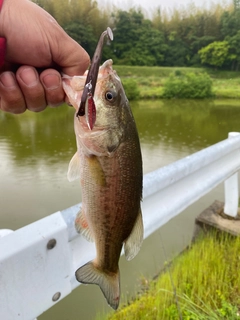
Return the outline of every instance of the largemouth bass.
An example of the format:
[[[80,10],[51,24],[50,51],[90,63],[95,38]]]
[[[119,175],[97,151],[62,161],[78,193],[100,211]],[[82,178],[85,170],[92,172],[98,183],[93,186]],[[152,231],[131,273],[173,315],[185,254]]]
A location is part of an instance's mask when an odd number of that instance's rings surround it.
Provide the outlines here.
[[[76,218],[75,225],[78,232],[88,240],[95,242],[96,252],[96,258],[78,269],[76,273],[76,279],[82,283],[99,285],[109,305],[114,309],[118,308],[120,296],[120,283],[118,263],[123,245],[125,254],[127,260],[131,260],[139,251],[143,238],[143,225],[140,204],[142,193],[142,160],[139,139],[134,119],[129,104],[119,77],[112,67],[112,60],[107,60],[99,69],[94,98],[95,106],[94,124],[89,126],[89,116],[86,112],[83,116],[75,117],[74,123],[77,145],[77,151],[69,164],[68,179],[71,181],[80,177],[82,193],[82,207]],[[78,112],[86,76],[63,77],[63,85],[70,102]]]

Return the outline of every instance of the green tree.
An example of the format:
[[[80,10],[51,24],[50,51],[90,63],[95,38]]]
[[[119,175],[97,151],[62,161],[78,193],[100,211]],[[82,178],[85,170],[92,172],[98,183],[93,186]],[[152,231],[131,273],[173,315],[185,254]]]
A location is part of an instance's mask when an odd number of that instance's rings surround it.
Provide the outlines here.
[[[234,36],[240,29],[240,9],[232,11],[226,11],[222,14],[221,19],[221,23],[220,27],[221,33],[223,37],[224,38],[228,36]]]
[[[235,10],[239,10],[240,8],[240,0],[233,0],[234,8]]]
[[[198,52],[200,56],[201,62],[203,64],[205,64],[216,67],[221,67],[226,60],[227,60],[229,48],[229,43],[226,41],[216,41],[203,48]]]
[[[187,45],[182,39],[178,37],[177,31],[172,31],[168,37],[167,42],[167,51],[165,57],[164,65],[169,66],[184,66],[188,64],[188,60],[190,59],[190,49]]]
[[[169,14],[158,6],[156,9],[151,20],[147,19],[140,9],[131,9],[127,11],[115,9],[111,11],[106,7],[98,7],[97,1],[93,0],[32,0],[51,14],[71,36],[86,49],[92,57],[100,34],[109,26],[114,30],[114,40],[110,45],[104,46],[103,59],[113,58],[114,63],[137,65],[190,66],[204,64],[220,68],[230,68],[238,71],[240,51],[238,44],[240,40],[240,0],[232,0],[232,4],[228,6],[219,4],[213,5],[209,8],[198,8],[192,3],[180,9],[175,9]]]
[[[121,10],[117,11],[117,13],[113,16],[114,22],[113,20],[114,30],[114,42],[112,48],[115,56],[119,59],[123,58],[124,53],[128,52],[135,47],[141,35],[142,25],[144,20],[144,16],[140,10],[136,11],[137,10],[131,8],[129,12]]]
[[[159,26],[161,26],[161,30],[163,30],[166,41],[169,47],[169,51],[164,65],[173,65],[184,66],[199,65],[200,63],[198,52],[201,48],[212,42],[221,40],[220,23],[220,19],[223,9],[218,5],[210,7],[212,9],[200,9],[190,3],[186,9],[174,9],[172,16],[166,19],[164,15],[160,21],[159,13],[154,15],[154,23]],[[163,22],[163,26],[161,25],[159,21]]]
[[[74,21],[72,22],[71,22],[65,26],[64,25],[64,30],[88,52],[91,57],[92,57],[95,50],[98,39],[97,38],[93,33],[93,28],[89,25],[84,26],[83,24],[79,22]]]
[[[230,37],[226,37],[227,42],[228,40],[229,46],[229,50],[228,59],[230,63],[231,61],[231,69],[237,71],[239,70],[240,60],[240,29],[234,36]]]
[[[198,53],[198,52],[201,48],[205,47],[216,40],[214,36],[203,36],[201,37],[193,36],[191,40],[192,40],[191,45],[191,55],[192,53],[191,60],[191,64],[194,65],[200,65],[201,63],[200,57]]]
[[[128,52],[124,52],[122,56],[122,60],[124,64],[139,65],[149,65],[151,66],[164,64],[163,63],[165,57],[164,55],[167,49],[167,45],[164,42],[163,34],[159,31],[155,29],[151,28],[150,21],[145,21],[143,25],[141,34],[135,46],[131,48]]]
[[[167,49],[162,32],[152,27],[152,21],[145,19],[141,11],[136,11],[132,9],[128,12],[124,11],[118,11],[115,20],[114,41],[112,44],[112,56],[115,56],[118,63],[130,65],[161,65],[164,60],[164,55]]]

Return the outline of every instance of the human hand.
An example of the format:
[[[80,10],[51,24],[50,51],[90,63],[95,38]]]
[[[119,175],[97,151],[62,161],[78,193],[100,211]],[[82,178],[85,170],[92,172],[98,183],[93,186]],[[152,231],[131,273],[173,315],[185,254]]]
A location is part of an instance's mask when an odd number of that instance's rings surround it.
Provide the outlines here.
[[[82,75],[89,65],[89,56],[83,48],[67,35],[51,15],[29,0],[4,0],[0,16],[0,37],[5,37],[7,41],[7,45],[4,64],[0,69],[0,109],[14,113],[21,113],[28,109],[32,111],[41,111],[45,109],[47,105],[54,106],[62,104],[66,99],[62,86],[61,76],[60,71],[70,76],[78,75]]]

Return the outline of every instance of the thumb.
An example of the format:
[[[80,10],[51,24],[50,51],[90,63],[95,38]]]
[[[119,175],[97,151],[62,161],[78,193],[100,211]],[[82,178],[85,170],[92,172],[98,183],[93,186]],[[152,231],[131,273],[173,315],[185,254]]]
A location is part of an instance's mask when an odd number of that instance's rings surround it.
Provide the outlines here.
[[[58,51],[56,55],[52,49],[53,61],[60,67],[62,72],[70,76],[78,75],[82,75],[87,69],[90,63],[90,59],[88,53],[75,41],[63,31],[62,37],[58,43]]]

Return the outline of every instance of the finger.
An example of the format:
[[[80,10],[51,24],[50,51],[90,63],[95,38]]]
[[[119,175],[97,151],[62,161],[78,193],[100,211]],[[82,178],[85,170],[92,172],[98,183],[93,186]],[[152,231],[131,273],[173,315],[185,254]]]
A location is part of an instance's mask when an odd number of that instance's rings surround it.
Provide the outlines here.
[[[35,68],[28,66],[21,66],[18,70],[16,74],[16,78],[22,91],[24,98],[25,98],[26,106],[29,110],[37,112],[44,110],[46,108],[47,104],[46,102],[44,89],[42,84],[40,81],[39,76]]]
[[[5,71],[7,72],[3,72],[0,76],[0,94],[1,100],[0,105],[0,109],[4,111],[13,113],[17,114],[22,113],[26,110],[26,106],[24,98],[20,88],[16,80],[14,73],[13,73],[9,71]]]
[[[58,106],[64,103],[65,95],[65,94],[63,90],[61,77],[59,73],[59,72],[54,69],[45,69],[40,75],[40,80],[45,90],[45,97],[48,105],[53,106]]]

